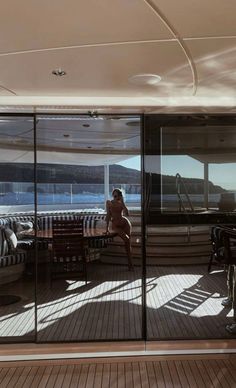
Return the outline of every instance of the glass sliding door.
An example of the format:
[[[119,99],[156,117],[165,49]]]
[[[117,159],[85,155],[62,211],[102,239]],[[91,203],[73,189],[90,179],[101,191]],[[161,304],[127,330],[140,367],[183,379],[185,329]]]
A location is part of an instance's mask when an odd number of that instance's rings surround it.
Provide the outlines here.
[[[0,323],[0,342],[23,342],[35,340],[35,232],[36,225],[34,215],[35,211],[34,174],[34,119],[29,115],[11,116],[4,115],[0,117],[0,241],[0,308],[1,312]]]
[[[37,115],[37,191],[38,213],[38,243],[37,328],[37,342],[53,342],[140,339],[142,335],[142,271],[141,238],[140,127],[140,118],[130,116],[50,115]],[[76,273],[76,262],[62,252],[59,258],[56,251],[55,226],[57,221],[61,222],[83,220],[83,240],[86,248],[85,252],[87,275],[87,284],[84,274]],[[129,211],[129,219],[132,225],[131,241],[133,252],[133,268],[129,268],[124,242],[115,232],[108,238],[106,234],[106,201],[112,199],[112,193],[115,188],[122,189],[123,197]],[[112,233],[112,226],[110,222],[110,230]]]
[[[234,314],[231,275],[231,286],[227,277],[229,270],[234,272],[234,266],[213,263],[208,273],[208,266],[212,252],[211,235],[217,224],[233,228],[236,224],[236,207],[235,196],[236,180],[235,176],[236,162],[236,120],[233,116],[179,115],[147,115],[145,119],[144,146],[145,217],[146,229],[146,252],[147,274],[146,281],[147,339],[178,339],[235,338]],[[228,292],[232,300],[227,302]]]

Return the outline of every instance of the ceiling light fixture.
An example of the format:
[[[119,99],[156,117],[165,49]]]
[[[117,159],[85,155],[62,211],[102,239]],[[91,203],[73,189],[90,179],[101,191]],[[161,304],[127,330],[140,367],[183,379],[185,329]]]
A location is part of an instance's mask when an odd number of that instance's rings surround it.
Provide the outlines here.
[[[56,76],[61,76],[59,77],[66,75],[66,72],[60,68],[54,70],[53,69],[52,74]]]
[[[92,118],[98,118],[98,112],[95,110],[91,110],[93,111],[88,111],[89,116]]]
[[[52,121],[85,121],[93,121],[93,118],[89,117],[79,116],[41,116],[40,115],[39,120]],[[103,117],[97,117],[97,119],[102,120],[103,120]]]
[[[161,81],[161,77],[159,75],[155,74],[136,74],[138,75],[134,75],[128,78],[129,82],[136,85],[141,85],[141,86],[145,85],[149,85],[154,86],[160,82]]]
[[[130,121],[125,124],[128,126],[138,126],[140,123],[137,121]]]

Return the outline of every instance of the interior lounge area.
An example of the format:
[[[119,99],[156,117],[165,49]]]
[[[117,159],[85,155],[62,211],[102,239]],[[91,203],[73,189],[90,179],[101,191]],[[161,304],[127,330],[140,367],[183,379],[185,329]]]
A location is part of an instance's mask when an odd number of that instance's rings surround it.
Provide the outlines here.
[[[236,204],[233,196],[235,160],[235,117],[189,115],[175,116],[146,115],[144,127],[139,115],[46,115],[2,115],[0,120],[1,158],[0,170],[1,182],[1,227],[2,251],[0,271],[1,343],[52,343],[114,341],[143,341],[218,340],[233,339],[236,333],[228,328],[235,325],[233,300],[226,306],[222,305],[229,295],[228,268],[234,268],[226,257],[226,242],[215,238],[214,228],[231,228],[233,234]],[[128,218],[132,226],[131,239],[133,269],[129,267],[124,242],[110,226],[106,234],[107,200],[112,199],[112,191],[117,188],[121,189],[129,213]],[[234,255],[234,241],[230,241],[230,247]],[[73,254],[67,256],[70,248]]]
[[[126,388],[176,388],[231,388],[236,386],[236,99],[235,93],[236,43],[236,2],[173,0],[67,0],[36,2],[11,0],[1,4],[0,23],[0,388],[17,388]]]

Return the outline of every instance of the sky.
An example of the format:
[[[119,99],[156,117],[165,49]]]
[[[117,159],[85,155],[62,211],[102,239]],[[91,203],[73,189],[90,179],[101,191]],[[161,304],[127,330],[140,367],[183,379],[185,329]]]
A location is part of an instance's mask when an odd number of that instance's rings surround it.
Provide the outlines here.
[[[173,156],[162,156],[162,174],[167,175],[175,175],[179,172],[182,177],[191,178],[197,178],[204,179],[204,168],[202,163],[191,157],[182,155]],[[209,181],[216,185],[219,185],[223,188],[229,190],[236,190],[236,163],[227,163],[223,164],[209,164]],[[118,164],[126,167],[135,169],[141,171],[141,160],[140,156],[136,156],[119,163]]]
[[[120,165],[125,167],[130,168],[141,171],[141,158],[140,156],[136,156],[131,158],[125,160],[125,161],[117,163]]]

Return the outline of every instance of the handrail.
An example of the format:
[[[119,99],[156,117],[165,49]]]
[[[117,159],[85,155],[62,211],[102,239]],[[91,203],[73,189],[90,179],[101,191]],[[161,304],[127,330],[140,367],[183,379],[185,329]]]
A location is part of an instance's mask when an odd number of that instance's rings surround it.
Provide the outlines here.
[[[150,208],[151,195],[152,179],[152,173],[150,173],[146,179],[146,188],[147,186],[146,195],[145,207],[144,211],[145,209],[145,214],[147,214],[147,213]]]
[[[187,189],[183,180],[183,179],[179,173],[177,173],[176,176],[176,185],[177,193],[179,200],[179,204],[180,212],[182,208],[184,212],[187,212],[187,210],[184,204],[182,199],[180,190],[182,185],[184,192],[183,194],[186,196],[188,204],[192,212],[194,212],[194,208],[190,199]]]

